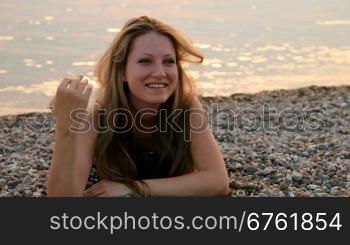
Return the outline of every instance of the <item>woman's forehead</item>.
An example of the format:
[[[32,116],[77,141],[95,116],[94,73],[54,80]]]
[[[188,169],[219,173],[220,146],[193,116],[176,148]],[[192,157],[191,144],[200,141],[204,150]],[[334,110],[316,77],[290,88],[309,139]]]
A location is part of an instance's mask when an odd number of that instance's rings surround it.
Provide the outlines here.
[[[149,32],[151,33],[144,34],[137,37],[134,42],[132,46],[131,54],[138,55],[163,56],[161,57],[168,55],[175,55],[175,52],[174,47],[170,39],[164,35],[158,34],[153,32]]]

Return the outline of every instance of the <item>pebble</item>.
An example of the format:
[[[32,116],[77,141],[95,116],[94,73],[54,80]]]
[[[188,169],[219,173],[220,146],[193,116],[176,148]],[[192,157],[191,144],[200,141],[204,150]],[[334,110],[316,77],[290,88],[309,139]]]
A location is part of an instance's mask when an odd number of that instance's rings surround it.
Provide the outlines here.
[[[261,175],[262,175],[266,176],[272,173],[274,170],[272,167],[268,167],[262,170],[258,170],[260,171],[256,174]]]
[[[286,177],[286,179],[288,182],[292,182],[293,179],[291,175],[288,174]]]
[[[302,173],[297,172],[293,172],[292,177],[293,181],[294,181],[298,182],[302,180],[303,176]]]
[[[301,155],[304,157],[309,157],[309,153],[306,151],[304,151],[304,153],[303,151]]]
[[[323,150],[327,150],[328,148],[328,144],[319,144],[318,147],[318,149]]]
[[[313,184],[309,184],[307,187],[307,189],[314,190],[315,190],[319,187],[318,186]]]
[[[32,180],[30,176],[27,176],[23,178],[22,183],[24,185],[25,185],[31,182],[31,180]]]
[[[244,170],[249,173],[252,174],[256,172],[257,170],[257,168],[252,166],[247,166],[249,167],[245,167]]]
[[[0,179],[0,186],[5,186],[5,185],[7,181],[4,179]]]
[[[213,132],[223,153],[229,175],[231,196],[282,197],[309,197],[350,196],[350,105],[350,86],[328,87],[317,87],[313,86],[294,90],[288,90],[266,91],[255,94],[240,94],[224,97],[201,97],[202,102],[208,113],[208,118],[219,118],[217,112],[210,110],[210,105],[215,103],[237,115],[244,110],[252,110],[263,115],[263,105],[267,105],[278,113],[270,113],[270,120],[258,118],[256,124],[261,126],[247,130],[238,128],[222,119],[218,120],[218,125],[211,125],[211,129],[218,128]],[[0,197],[11,196],[22,196],[41,197],[47,195],[46,185],[48,171],[52,155],[54,128],[54,119],[51,114],[32,113],[20,115],[0,117]],[[307,120],[302,129],[291,131],[279,128],[278,115],[287,108],[298,110],[303,113]],[[37,132],[29,131],[24,128],[24,122],[30,117],[47,115],[48,120],[35,126],[39,128],[48,128],[48,130]],[[88,187],[99,181],[96,170],[92,169],[88,182]],[[317,126],[318,121],[308,117],[310,111],[316,113],[324,123]],[[262,122],[269,126],[263,128]]]
[[[338,195],[339,193],[339,191],[337,187],[333,187],[330,192],[331,195],[334,196]]]
[[[32,191],[30,190],[25,190],[24,192],[25,196],[31,196],[32,195]]]
[[[328,166],[328,171],[336,171],[337,169],[337,164],[332,164]]]

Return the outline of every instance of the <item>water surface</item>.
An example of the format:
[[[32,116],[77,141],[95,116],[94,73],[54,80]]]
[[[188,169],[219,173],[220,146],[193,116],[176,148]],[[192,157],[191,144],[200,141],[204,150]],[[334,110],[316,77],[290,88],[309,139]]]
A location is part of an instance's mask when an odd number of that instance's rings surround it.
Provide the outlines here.
[[[204,54],[205,60],[202,65],[190,65],[188,69],[197,82],[198,92],[204,95],[228,95],[234,93],[249,93],[280,88],[289,89],[313,85],[333,85],[350,84],[350,1],[346,0],[256,0],[201,1],[181,0],[174,1],[164,0],[144,1],[101,0],[69,1],[37,0],[26,1],[16,0],[2,0],[0,4],[0,53],[1,57],[0,70],[0,115],[32,111],[44,111],[60,80],[68,73],[82,73],[92,78],[94,66],[99,57],[115,35],[129,18],[144,15],[154,16],[168,22],[187,35]]]

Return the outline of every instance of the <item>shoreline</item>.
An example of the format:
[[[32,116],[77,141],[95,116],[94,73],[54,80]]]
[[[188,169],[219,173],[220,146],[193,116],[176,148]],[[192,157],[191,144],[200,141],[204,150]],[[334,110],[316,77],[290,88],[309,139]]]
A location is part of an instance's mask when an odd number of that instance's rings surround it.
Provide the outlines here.
[[[350,86],[321,87],[313,86],[298,89],[263,91],[253,94],[233,94],[229,96],[200,97],[209,118],[210,125],[223,153],[230,180],[231,196],[286,197],[294,197],[309,196],[313,197],[350,196]],[[54,125],[54,119],[50,113],[32,113],[0,116],[0,196],[46,196],[46,178],[52,153]],[[32,120],[30,126],[35,132],[28,130],[28,119]],[[218,105],[218,110],[213,109],[212,104]],[[92,173],[90,185],[95,178]],[[299,125],[299,118],[303,119]]]
[[[302,88],[288,89],[281,89],[267,90],[263,90],[258,92],[252,93],[246,92],[248,93],[233,93],[230,95],[226,95],[204,96],[200,95],[197,97],[205,99],[219,98],[240,97],[246,97],[248,98],[258,96],[267,96],[270,94],[281,94],[300,91],[305,90],[310,90],[317,89],[315,90],[324,89],[337,89],[346,88],[350,87],[350,85],[340,85],[334,86],[332,85],[328,86],[324,86],[310,85],[312,86],[300,87]],[[35,111],[36,110],[26,109],[26,112],[13,113],[9,114],[0,114],[0,118],[10,116],[23,115],[35,113],[41,113],[45,114],[46,113],[50,114],[49,109],[43,109]]]

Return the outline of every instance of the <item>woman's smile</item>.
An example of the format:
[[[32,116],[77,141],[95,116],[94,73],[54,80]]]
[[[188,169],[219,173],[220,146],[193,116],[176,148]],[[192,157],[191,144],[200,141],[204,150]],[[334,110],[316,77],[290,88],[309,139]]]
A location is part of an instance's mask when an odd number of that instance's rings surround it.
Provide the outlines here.
[[[146,86],[144,87],[154,89],[159,89],[166,88],[167,86],[167,84],[165,83],[149,83],[144,85]]]

